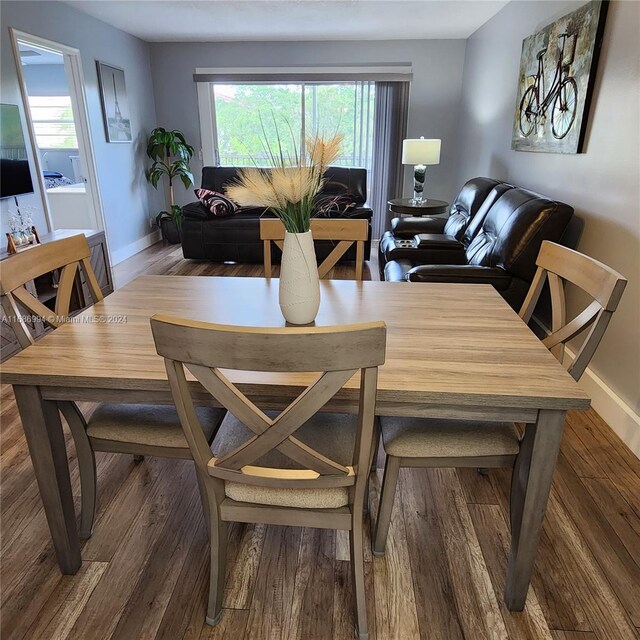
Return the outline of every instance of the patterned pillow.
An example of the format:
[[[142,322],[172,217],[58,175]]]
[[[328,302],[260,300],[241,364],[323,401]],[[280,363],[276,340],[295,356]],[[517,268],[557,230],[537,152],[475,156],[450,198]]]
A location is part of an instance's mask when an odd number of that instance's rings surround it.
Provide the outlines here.
[[[355,200],[350,195],[338,195],[334,196],[321,196],[316,199],[314,208],[313,217],[323,218],[350,217],[350,213],[356,208],[357,204]]]
[[[194,190],[194,192],[199,201],[206,207],[211,214],[217,217],[222,217],[231,215],[237,212],[239,208],[237,204],[219,192],[202,188]]]

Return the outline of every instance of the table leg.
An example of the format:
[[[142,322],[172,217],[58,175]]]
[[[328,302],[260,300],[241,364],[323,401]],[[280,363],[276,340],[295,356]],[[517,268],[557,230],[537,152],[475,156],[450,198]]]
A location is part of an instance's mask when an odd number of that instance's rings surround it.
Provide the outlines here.
[[[32,386],[14,385],[14,392],[35,474],[54,546],[59,567],[63,574],[76,574],[82,563],[64,436],[57,403],[43,400],[39,388]]]
[[[527,425],[513,472],[510,501],[511,543],[505,590],[505,603],[510,611],[521,611],[524,607],[533,570],[534,562],[563,432],[565,412],[561,410],[539,410],[537,423]]]

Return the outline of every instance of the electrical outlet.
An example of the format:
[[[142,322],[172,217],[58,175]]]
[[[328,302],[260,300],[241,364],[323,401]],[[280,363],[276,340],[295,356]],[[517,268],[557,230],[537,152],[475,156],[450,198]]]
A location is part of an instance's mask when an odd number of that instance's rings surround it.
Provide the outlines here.
[[[155,218],[151,217],[148,218],[149,224],[149,228],[153,230],[156,225],[156,223]]]

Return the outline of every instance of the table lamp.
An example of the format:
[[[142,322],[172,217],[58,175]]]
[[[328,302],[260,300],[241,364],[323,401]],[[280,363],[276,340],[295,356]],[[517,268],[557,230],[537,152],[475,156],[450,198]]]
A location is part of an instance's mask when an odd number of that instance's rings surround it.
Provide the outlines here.
[[[439,164],[440,159],[441,139],[427,139],[421,137],[418,139],[406,139],[403,141],[402,156],[402,163],[406,165],[414,165],[414,196],[411,202],[413,204],[419,204],[425,201],[423,198],[424,185],[426,173],[426,165],[434,165]]]

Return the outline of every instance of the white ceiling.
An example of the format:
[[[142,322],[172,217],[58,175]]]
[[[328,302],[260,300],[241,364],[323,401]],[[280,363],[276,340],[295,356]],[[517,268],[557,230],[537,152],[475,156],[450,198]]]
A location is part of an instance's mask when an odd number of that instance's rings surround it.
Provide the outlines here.
[[[335,40],[382,40],[467,38],[507,4],[509,0],[216,0],[202,1],[180,0],[74,0],[66,3],[75,8],[147,41],[264,41]]]

